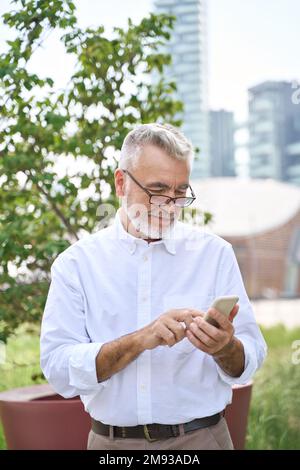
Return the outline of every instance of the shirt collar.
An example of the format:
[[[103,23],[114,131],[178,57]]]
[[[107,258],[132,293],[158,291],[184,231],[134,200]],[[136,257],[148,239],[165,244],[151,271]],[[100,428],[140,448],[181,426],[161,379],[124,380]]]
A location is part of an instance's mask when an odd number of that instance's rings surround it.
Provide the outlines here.
[[[123,226],[120,218],[120,214],[121,208],[119,208],[116,213],[116,215],[113,224],[114,230],[116,231],[117,237],[120,241],[122,241],[129,251],[133,255],[135,251],[138,244],[148,246],[148,241],[136,237],[127,232]],[[151,242],[151,245],[155,245],[163,243],[167,251],[171,254],[176,255],[175,236],[174,234],[169,238],[164,238],[155,242]]]

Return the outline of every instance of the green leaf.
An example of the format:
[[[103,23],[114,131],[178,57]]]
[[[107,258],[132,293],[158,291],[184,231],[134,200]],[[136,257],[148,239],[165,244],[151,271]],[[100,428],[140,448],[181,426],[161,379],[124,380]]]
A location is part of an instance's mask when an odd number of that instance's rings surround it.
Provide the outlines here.
[[[171,58],[160,49],[170,36],[174,19],[167,15],[149,15],[136,25],[130,19],[126,28],[114,28],[113,34],[107,34],[101,25],[84,29],[77,25],[75,5],[71,0],[21,0],[14,2],[14,10],[3,14],[3,21],[11,30],[12,37],[7,44],[8,51],[0,55],[1,94],[6,100],[0,102],[0,110],[4,125],[0,127],[1,154],[0,175],[6,175],[0,180],[0,337],[6,339],[23,322],[40,322],[49,285],[49,272],[51,264],[58,254],[77,239],[82,229],[92,232],[98,226],[97,209],[102,201],[118,206],[118,200],[114,192],[114,172],[117,162],[112,156],[117,154],[128,131],[141,122],[164,121],[181,124],[177,116],[183,105],[175,98],[176,84],[165,80],[164,71]],[[38,48],[40,54],[47,53],[39,46],[53,29],[59,31],[67,54],[73,54],[76,64],[65,90],[58,90],[52,78],[32,73],[28,65]],[[111,190],[105,200],[102,193],[103,183]],[[153,83],[149,74],[155,69],[159,80]],[[129,84],[132,94],[126,92]]]

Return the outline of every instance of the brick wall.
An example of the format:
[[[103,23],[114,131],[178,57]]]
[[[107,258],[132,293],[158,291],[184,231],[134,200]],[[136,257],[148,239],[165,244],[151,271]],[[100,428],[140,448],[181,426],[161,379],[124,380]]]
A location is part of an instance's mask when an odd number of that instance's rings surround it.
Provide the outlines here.
[[[287,274],[288,262],[288,250],[295,230],[300,227],[300,209],[297,214],[290,220],[286,223],[271,230],[250,236],[242,237],[223,237],[232,244],[238,260],[248,295],[252,298],[257,298],[268,297],[269,295],[280,296],[284,293],[285,287],[285,279]],[[300,267],[298,264],[298,281],[296,289],[296,294],[300,296]]]

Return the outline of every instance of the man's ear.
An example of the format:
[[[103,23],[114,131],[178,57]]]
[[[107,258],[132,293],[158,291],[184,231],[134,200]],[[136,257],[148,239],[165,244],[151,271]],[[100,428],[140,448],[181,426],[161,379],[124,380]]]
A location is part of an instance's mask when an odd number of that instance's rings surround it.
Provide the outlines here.
[[[123,197],[125,194],[125,179],[124,174],[121,169],[117,168],[114,173],[115,188],[116,194],[119,197]]]

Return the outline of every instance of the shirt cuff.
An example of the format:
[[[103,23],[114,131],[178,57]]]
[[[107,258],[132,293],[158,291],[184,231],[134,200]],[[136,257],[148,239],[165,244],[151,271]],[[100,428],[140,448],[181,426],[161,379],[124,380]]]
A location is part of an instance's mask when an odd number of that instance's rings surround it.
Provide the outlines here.
[[[248,383],[258,368],[257,353],[254,345],[248,339],[239,337],[237,334],[236,338],[240,340],[243,345],[244,349],[245,360],[245,364],[243,373],[238,377],[233,377],[229,375],[216,363],[217,370],[219,375],[224,382],[231,386],[236,384],[239,385],[243,385]]]
[[[106,387],[110,379],[98,382],[97,378],[96,363],[96,358],[101,348],[104,343],[82,343],[74,346],[72,353],[69,359],[69,371],[70,385],[80,390],[80,395],[99,390],[99,388]]]

